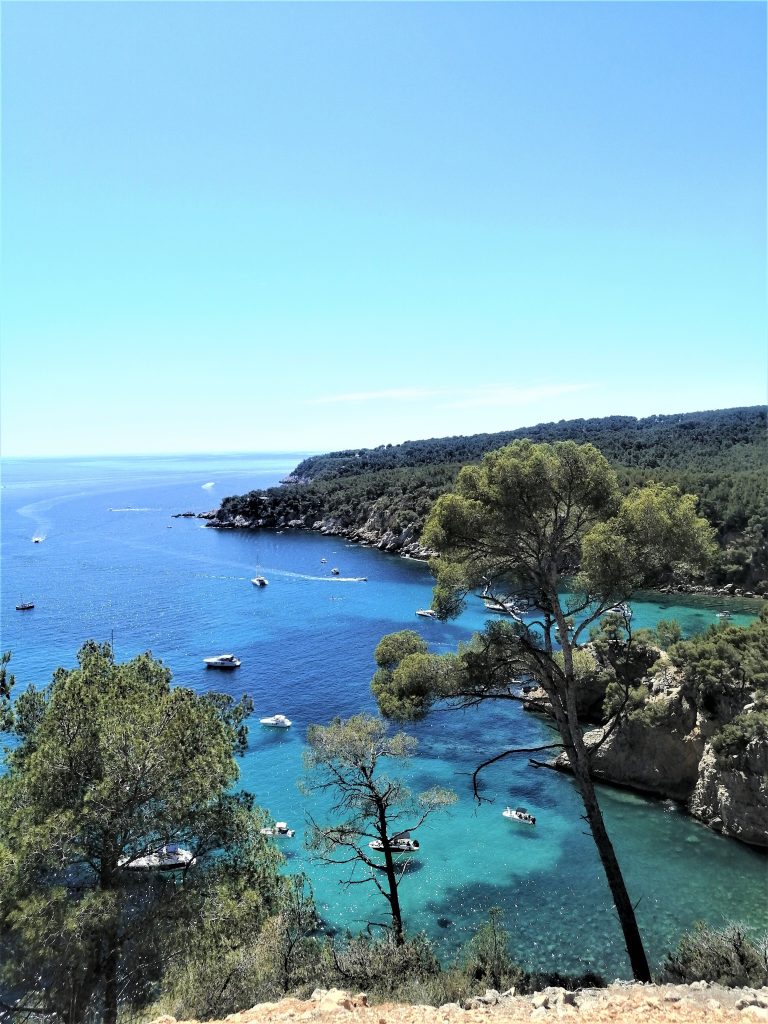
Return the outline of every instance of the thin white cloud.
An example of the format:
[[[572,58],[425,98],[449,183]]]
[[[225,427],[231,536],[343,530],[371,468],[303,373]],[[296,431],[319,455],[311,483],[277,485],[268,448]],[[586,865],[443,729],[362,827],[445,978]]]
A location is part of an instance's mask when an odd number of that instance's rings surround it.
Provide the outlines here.
[[[521,405],[547,398],[553,398],[586,390],[596,386],[590,382],[579,384],[554,384],[526,387],[519,387],[508,385],[491,386],[468,390],[457,396],[455,400],[443,404],[443,408],[465,408],[489,406],[512,406]]]
[[[442,399],[438,407],[452,409],[491,406],[508,406],[520,405],[539,400],[587,390],[596,386],[592,383],[568,383],[564,384],[548,384],[525,387],[504,384],[494,385],[483,385],[471,388],[440,389],[427,387],[408,387],[322,396],[309,400],[308,404],[338,404],[342,403],[422,401],[426,399]]]
[[[452,391],[418,387],[411,387],[365,392],[357,392],[335,395],[323,396],[309,400],[308,404],[327,404],[394,400],[399,401],[421,400],[427,398],[450,395]]]

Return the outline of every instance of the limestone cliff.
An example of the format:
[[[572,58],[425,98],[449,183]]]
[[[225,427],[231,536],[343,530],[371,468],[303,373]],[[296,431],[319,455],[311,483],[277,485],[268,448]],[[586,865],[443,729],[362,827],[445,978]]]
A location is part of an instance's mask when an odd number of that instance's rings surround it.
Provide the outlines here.
[[[768,743],[753,738],[741,756],[732,755],[726,758],[716,756],[710,745],[706,746],[699,765],[697,781],[688,802],[689,812],[711,828],[754,845],[768,847]]]
[[[768,848],[768,738],[758,733],[741,749],[716,751],[713,744],[724,722],[731,721],[749,698],[749,691],[744,692],[737,706],[723,700],[715,701],[716,715],[697,706],[696,692],[662,655],[651,674],[638,681],[646,693],[645,701],[616,722],[613,718],[584,734],[585,742],[592,755],[593,776],[600,780],[682,803],[692,816],[714,830],[754,846]],[[548,711],[543,691],[533,691],[528,702],[529,710]],[[559,770],[570,770],[564,753],[552,765]],[[593,708],[596,694],[589,690],[587,702]],[[747,702],[745,715],[756,705]]]
[[[631,717],[601,744],[606,727],[595,729],[585,734],[585,742],[594,752],[592,763],[595,777],[667,798],[683,801],[688,799],[698,779],[699,764],[704,750],[704,742],[695,726],[695,716],[679,692],[669,697],[658,698],[652,702],[653,716]]]

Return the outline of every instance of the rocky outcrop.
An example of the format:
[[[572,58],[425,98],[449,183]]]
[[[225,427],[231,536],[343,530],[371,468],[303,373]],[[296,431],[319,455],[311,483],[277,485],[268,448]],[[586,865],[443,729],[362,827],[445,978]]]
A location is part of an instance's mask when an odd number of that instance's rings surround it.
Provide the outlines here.
[[[309,530],[328,535],[337,536],[404,557],[420,559],[427,559],[435,553],[419,544],[417,528],[413,525],[398,529],[387,525],[386,517],[379,513],[373,513],[362,526],[351,524],[337,518],[329,517],[317,519],[312,513],[292,518],[274,513],[265,502],[264,514],[257,518],[249,518],[242,515],[229,516],[221,510],[197,514],[197,518],[206,519],[206,526],[216,529],[294,529]],[[193,513],[182,513],[181,516],[193,515]]]
[[[612,724],[585,733],[586,746],[593,752],[592,769],[596,778],[656,795],[681,801],[687,800],[697,782],[699,765],[705,744],[696,727],[696,715],[679,690],[671,696],[661,696],[651,700],[646,707],[650,711],[627,720],[621,728],[611,731]],[[562,754],[558,766],[565,767]]]
[[[755,737],[747,746],[745,752],[719,760],[708,744],[700,761],[697,781],[688,804],[691,814],[715,830],[757,846],[768,847],[768,743]]]
[[[713,830],[754,846],[768,848],[768,740],[756,735],[741,752],[716,754],[710,740],[717,735],[722,724],[699,711],[692,702],[692,696],[669,665],[662,662],[663,668],[643,681],[649,693],[646,702],[626,717],[619,726],[612,720],[584,734],[585,743],[591,754],[592,774],[598,780],[679,802],[696,818]],[[528,709],[548,713],[545,691],[535,690],[527,696]],[[551,765],[558,770],[568,772],[570,768],[566,755],[562,753]]]

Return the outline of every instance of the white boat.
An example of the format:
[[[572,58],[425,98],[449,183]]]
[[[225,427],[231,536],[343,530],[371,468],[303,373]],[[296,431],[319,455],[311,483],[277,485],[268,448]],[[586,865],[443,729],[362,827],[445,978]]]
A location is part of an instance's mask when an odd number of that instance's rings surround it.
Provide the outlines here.
[[[192,866],[196,863],[196,859],[191,852],[175,844],[167,844],[155,850],[151,850],[142,856],[134,858],[128,857],[121,858],[118,862],[118,866],[130,870],[158,870],[165,871],[182,869]]]
[[[268,581],[265,577],[261,576],[257,576],[250,580],[255,586],[260,587],[264,587],[268,585]]]
[[[277,821],[273,827],[265,827],[260,830],[261,834],[268,837],[283,837],[292,838],[295,834],[295,830],[289,828],[286,822]]]
[[[43,538],[40,536],[34,536],[32,539],[33,543],[38,544],[42,542]]]
[[[411,838],[409,831],[404,831],[394,835],[387,840],[391,853],[401,853],[414,852],[420,849],[419,840]],[[370,849],[381,853],[385,849],[383,841],[379,839],[375,839],[368,843]]]
[[[220,655],[202,659],[208,668],[231,669],[241,666],[241,662],[232,654],[226,653]]]
[[[427,618],[434,619],[436,618],[436,613],[431,609],[416,609],[416,615]]]
[[[260,724],[268,727],[279,728],[289,728],[292,724],[291,720],[282,714],[276,714],[276,715],[265,717],[260,719]]]
[[[331,574],[334,575],[338,576],[340,574],[340,570],[339,569],[335,567],[331,569]]]
[[[731,611],[726,610],[715,613],[717,618],[724,619],[731,619]]]
[[[30,610],[35,607],[33,602],[21,600],[16,606],[16,610],[23,611]]]
[[[502,813],[504,817],[523,823],[536,826],[536,818],[532,815],[523,807],[519,807],[514,809],[507,807]]]
[[[606,612],[621,615],[630,620],[632,616],[632,611],[629,605],[625,603],[623,603],[612,606]]]
[[[487,611],[492,613],[505,615],[513,615],[517,614],[521,611],[513,600],[507,600],[503,601],[489,598],[485,598],[484,604]]]
[[[327,559],[325,558],[321,558],[320,561],[321,564],[325,564],[327,563]]]

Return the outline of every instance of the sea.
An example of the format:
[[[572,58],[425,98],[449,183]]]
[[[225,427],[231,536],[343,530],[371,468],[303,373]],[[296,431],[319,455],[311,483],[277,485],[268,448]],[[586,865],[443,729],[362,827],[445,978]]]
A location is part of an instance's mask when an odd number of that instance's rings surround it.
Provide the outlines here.
[[[216,531],[197,518],[173,518],[176,513],[213,510],[225,496],[275,484],[302,459],[302,452],[188,456],[5,460],[2,468],[0,606],[3,650],[10,650],[18,688],[46,685],[57,667],[74,667],[78,648],[88,639],[111,642],[119,661],[148,650],[171,669],[175,683],[202,693],[210,689],[251,696],[255,705],[247,752],[240,762],[240,783],[275,818],[296,829],[296,837],[279,840],[288,871],[308,875],[326,932],[362,931],[386,920],[386,905],[361,870],[318,864],[303,843],[310,819],[332,821],[328,796],[299,789],[308,726],[376,709],[370,690],[376,644],[383,635],[402,629],[418,630],[435,652],[453,651],[486,621],[482,601],[473,601],[456,621],[444,624],[414,615],[431,602],[431,577],[426,565],[310,531]],[[399,886],[407,932],[426,932],[446,961],[456,956],[494,908],[499,908],[515,959],[527,969],[630,977],[616,914],[572,782],[567,776],[529,766],[527,755],[509,756],[482,773],[482,803],[472,798],[471,773],[480,762],[513,746],[533,747],[552,739],[547,723],[507,701],[461,711],[438,709],[406,730],[419,742],[414,758],[384,766],[417,793],[437,785],[454,789],[458,801],[419,828],[419,855],[411,860]],[[768,929],[768,857],[710,831],[683,814],[677,805],[602,785],[599,798],[637,913],[651,962],[657,966],[697,920],[718,927],[739,920],[758,932]],[[729,608],[733,623],[747,625],[758,611],[755,602],[649,594],[632,603],[634,626],[651,626],[661,618],[676,618],[689,636],[717,622],[716,611]],[[241,668],[227,673],[207,670],[203,658],[226,652],[241,658]],[[524,806],[538,819],[535,828],[502,817],[506,805]],[[266,729],[257,720],[276,713],[286,714],[294,724],[287,730]],[[249,582],[256,573],[268,578],[268,586],[258,589]],[[15,611],[20,600],[35,602],[33,611]]]

